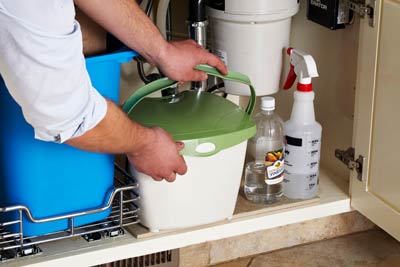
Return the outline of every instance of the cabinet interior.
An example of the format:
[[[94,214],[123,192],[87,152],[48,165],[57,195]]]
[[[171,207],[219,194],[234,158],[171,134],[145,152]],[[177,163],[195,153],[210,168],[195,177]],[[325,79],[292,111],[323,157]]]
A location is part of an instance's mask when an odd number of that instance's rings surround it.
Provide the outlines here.
[[[289,208],[295,208],[304,205],[314,205],[319,201],[323,203],[349,197],[349,171],[345,165],[335,158],[334,153],[336,148],[345,149],[352,145],[353,125],[353,118],[357,69],[358,35],[358,20],[352,25],[347,26],[344,30],[333,31],[306,20],[306,1],[300,1],[300,11],[294,18],[292,22],[291,41],[291,46],[304,51],[312,55],[317,63],[319,77],[312,80],[316,96],[314,102],[316,118],[323,128],[322,139],[320,175],[320,188],[319,197],[306,201],[290,201],[286,199],[279,203],[272,205],[253,205],[246,202],[241,189],[239,193],[234,218],[244,218],[256,215],[263,215],[273,212],[285,211]],[[293,102],[293,93],[295,86],[290,90],[275,93],[277,112],[284,121],[289,120]],[[156,233],[151,233],[139,227],[134,227],[131,232],[135,236],[141,238],[176,232],[183,232],[181,230]],[[289,58],[283,51],[284,69],[281,79],[283,83],[289,69]],[[186,31],[182,27],[182,23],[175,18],[174,31]],[[240,104],[246,106],[248,101],[248,97],[240,97]],[[181,9],[187,3],[182,3],[176,8]],[[256,105],[255,113],[259,111],[259,105]],[[185,2],[180,0],[171,3]],[[236,97],[232,97],[232,101],[236,101]],[[184,231],[189,231],[194,229],[185,229]]]
[[[325,169],[334,176],[339,177],[348,181],[349,177],[349,172],[345,165],[335,158],[334,153],[336,148],[345,149],[352,146],[356,75],[357,75],[357,61],[359,30],[359,19],[355,19],[354,25],[348,25],[345,29],[333,31],[316,24],[307,20],[306,15],[307,0],[300,0],[300,11],[293,17],[290,42],[291,46],[304,51],[312,55],[317,63],[319,77],[312,80],[316,96],[314,102],[316,118],[323,128],[322,137],[321,162],[321,168]],[[123,65],[121,81],[121,101],[127,98],[134,89],[141,86],[141,80],[136,76],[136,63],[129,63]],[[186,14],[187,0],[171,0],[172,30],[178,33],[187,33]],[[291,90],[281,91],[275,94],[277,111],[284,121],[289,119],[293,102],[294,85]],[[282,56],[284,60],[284,69],[282,75],[282,85],[289,69],[289,58],[282,50]],[[240,101],[242,105],[247,105],[247,100],[244,96]],[[256,104],[255,114],[259,110]]]

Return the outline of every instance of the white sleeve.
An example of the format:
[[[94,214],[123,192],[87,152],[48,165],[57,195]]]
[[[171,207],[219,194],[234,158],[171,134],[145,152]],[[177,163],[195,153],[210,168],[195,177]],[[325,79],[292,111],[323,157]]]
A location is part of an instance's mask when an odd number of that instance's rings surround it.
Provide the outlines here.
[[[85,61],[82,51],[82,38],[79,24],[72,18],[69,30],[63,32],[49,31],[13,14],[7,11],[0,3],[0,73],[3,78],[10,93],[22,109],[25,119],[34,128],[35,138],[47,141],[64,142],[70,138],[80,136],[97,125],[105,116],[107,109],[106,100],[93,88],[85,66]],[[42,13],[41,16],[47,15]]]

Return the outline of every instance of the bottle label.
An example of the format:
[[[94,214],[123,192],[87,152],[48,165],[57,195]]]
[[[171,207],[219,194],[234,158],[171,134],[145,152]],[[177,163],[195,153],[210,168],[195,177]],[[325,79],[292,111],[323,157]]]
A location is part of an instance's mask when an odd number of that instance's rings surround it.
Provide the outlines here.
[[[266,154],[265,159],[265,182],[270,185],[279,183],[283,181],[284,173],[284,166],[283,149],[272,151],[271,151]]]
[[[314,136],[307,134],[301,138],[297,137],[286,136],[285,157],[286,170],[292,173],[300,173],[304,174],[309,173],[313,173],[317,172],[319,168],[320,152],[321,141],[319,136]]]
[[[318,188],[319,167],[321,143],[321,135],[307,133],[297,136],[286,136],[285,157],[285,179],[284,179],[286,195],[294,198],[301,197],[311,197],[316,195]]]

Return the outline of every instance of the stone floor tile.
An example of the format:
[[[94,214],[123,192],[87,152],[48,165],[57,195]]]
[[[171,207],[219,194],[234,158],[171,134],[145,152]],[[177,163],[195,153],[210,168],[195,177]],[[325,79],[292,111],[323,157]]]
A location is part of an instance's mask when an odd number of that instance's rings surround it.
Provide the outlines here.
[[[187,247],[180,249],[180,261],[179,266],[182,267],[199,267],[206,266],[210,263],[209,254],[210,247],[209,243],[203,243],[201,244],[195,245]]]
[[[243,259],[239,259],[235,261],[219,264],[215,267],[248,267],[250,264],[252,259],[250,258],[245,258]]]
[[[301,266],[313,267],[400,267],[400,243],[382,231],[367,231],[369,232],[360,233],[347,236],[282,250],[258,256],[256,256],[249,267],[303,267]]]
[[[216,264],[233,260],[237,258],[242,258],[271,251],[317,241],[341,236],[372,229],[375,225],[359,213],[355,211],[340,214],[303,222],[251,233],[244,235],[223,239],[210,242],[210,264]]]
[[[322,241],[280,250],[264,254],[258,255],[252,258],[247,258],[249,264],[245,265],[235,265],[236,263],[240,264],[243,262],[229,262],[222,265],[217,265],[214,267],[311,267],[400,267],[400,243],[384,232],[379,230],[373,230]]]

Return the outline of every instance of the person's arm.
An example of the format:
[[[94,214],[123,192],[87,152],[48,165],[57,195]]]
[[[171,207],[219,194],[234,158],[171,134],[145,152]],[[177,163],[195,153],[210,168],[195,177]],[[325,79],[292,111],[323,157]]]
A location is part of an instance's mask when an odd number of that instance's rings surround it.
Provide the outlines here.
[[[226,67],[221,60],[204,49],[191,40],[176,42],[167,42],[156,27],[140,8],[135,1],[129,0],[75,0],[75,4],[83,11],[128,46],[143,56],[151,63],[159,67],[163,73],[171,79],[181,81],[197,81],[207,79],[207,74],[193,69],[197,64],[207,64],[217,67],[222,73],[227,74]],[[175,173],[184,174],[187,168],[182,157],[177,152],[183,148],[183,144],[175,143],[167,133],[159,128],[148,129],[130,121],[123,112],[109,102],[106,118],[92,130],[77,138],[71,139],[67,143],[76,147],[88,150],[97,150],[106,152],[127,153],[130,161],[137,169],[157,179],[165,179],[172,182],[175,178]]]
[[[156,180],[161,180],[164,178],[168,181],[172,182],[175,178],[176,173],[183,175],[187,169],[183,157],[177,152],[183,148],[183,144],[174,142],[168,133],[160,128],[150,128],[144,127],[128,118],[124,112],[111,101],[107,101],[108,110],[105,117],[98,125],[81,136],[67,140],[67,144],[86,150],[91,151],[109,153],[126,153],[130,161],[138,171],[146,173]]]
[[[204,49],[191,40],[176,42],[167,42],[160,33],[158,29],[140,8],[134,0],[74,0],[75,4],[90,17],[114,35],[126,45],[136,51],[144,57],[151,63],[159,67],[165,75],[174,80],[181,81],[195,81],[204,80],[208,77],[205,73],[192,69],[199,64],[207,64],[215,67],[220,70],[223,74],[227,74],[227,69],[223,62],[217,57]]]
[[[106,101],[93,87],[90,81],[82,52],[82,39],[79,27],[75,24],[73,3],[68,1],[60,2],[56,1],[45,10],[34,1],[14,0],[0,4],[0,72],[12,97],[20,105],[25,119],[34,128],[35,138],[40,140],[61,143],[65,142],[75,147],[86,150],[108,153],[126,153],[137,170],[147,174],[158,180],[164,178],[172,182],[175,178],[175,173],[184,174],[187,169],[183,159],[178,152],[184,145],[174,142],[168,133],[159,128],[146,128],[130,120],[123,111],[110,101]]]
[[[75,0],[75,4],[88,15],[128,46],[143,56],[152,64],[156,65],[171,79],[181,81],[197,81],[207,79],[207,74],[193,69],[197,64],[207,64],[217,67],[222,73],[227,74],[227,69],[223,62],[217,57],[208,52],[192,40],[177,42],[167,42],[156,27],[140,8],[135,1],[129,0]],[[139,170],[157,179],[164,178],[169,181],[174,181],[175,173],[184,174],[187,168],[182,157],[178,154],[178,150],[183,149],[183,144],[175,143],[167,133],[160,128],[146,129],[133,122],[128,122],[129,118],[109,102],[109,109],[104,120],[92,130],[77,138],[71,139],[67,143],[76,147],[91,150],[101,149],[105,152],[127,153],[131,163]],[[114,151],[109,149],[114,146]]]

